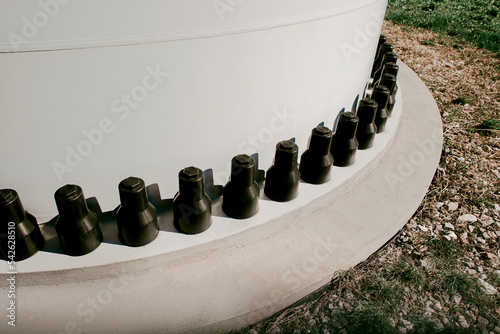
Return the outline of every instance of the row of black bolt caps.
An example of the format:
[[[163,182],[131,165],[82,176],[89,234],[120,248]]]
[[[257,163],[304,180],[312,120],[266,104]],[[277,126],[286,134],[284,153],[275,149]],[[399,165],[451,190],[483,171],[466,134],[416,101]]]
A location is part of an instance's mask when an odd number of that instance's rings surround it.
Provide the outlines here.
[[[345,112],[340,114],[335,134],[326,126],[318,126],[312,130],[308,149],[301,156],[300,166],[298,162],[298,147],[291,139],[277,143],[274,164],[267,172],[264,192],[269,199],[280,202],[290,201],[297,196],[300,179],[310,184],[321,184],[329,181],[331,166],[348,166],[353,163],[357,149],[367,149],[371,147],[376,133],[384,131],[386,122],[391,113],[395,102],[396,78],[398,72],[397,57],[391,44],[381,34],[371,75],[373,91],[370,98],[365,97],[359,103],[357,112]],[[82,189],[76,185],[66,185],[56,190],[55,199],[59,214],[55,226],[61,248],[67,255],[78,256],[94,251],[103,240],[100,224],[96,213],[88,209]],[[120,241],[128,246],[143,246],[154,240],[160,231],[155,207],[149,202],[144,181],[136,177],[129,177],[119,184],[120,205],[115,212]],[[0,223],[7,232],[1,235],[0,246],[2,259],[19,261],[28,258],[44,247],[45,241],[35,217],[24,210],[17,192],[11,189],[1,189],[0,194]],[[211,202],[204,189],[203,171],[195,167],[188,167],[179,172],[179,191],[173,199],[174,225],[180,233],[193,234],[204,232],[212,223]],[[223,189],[222,209],[227,216],[238,219],[249,218],[257,213],[260,189],[255,180],[255,160],[247,155],[238,155],[231,160],[231,178]]]

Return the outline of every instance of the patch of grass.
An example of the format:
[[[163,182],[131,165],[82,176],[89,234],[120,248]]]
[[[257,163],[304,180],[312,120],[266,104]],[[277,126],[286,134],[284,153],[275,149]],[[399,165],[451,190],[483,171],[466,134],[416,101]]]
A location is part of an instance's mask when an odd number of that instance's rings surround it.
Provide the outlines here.
[[[391,326],[390,315],[376,305],[370,304],[366,304],[362,307],[356,309],[345,315],[348,325],[342,329],[347,330],[347,333],[360,333],[358,334],[367,333],[379,334],[388,333],[396,333],[396,330]]]
[[[407,283],[417,286],[421,286],[424,282],[424,277],[416,267],[412,264],[408,262],[402,258],[399,258],[393,267],[389,267],[390,276],[399,278],[400,282]]]
[[[435,43],[431,41],[426,40],[422,40],[421,43],[422,45],[431,46],[435,46]]]
[[[403,24],[432,30],[455,38],[461,42],[462,40],[467,41],[479,47],[492,51],[496,53],[500,53],[500,15],[499,11],[500,3],[496,0],[414,0],[410,1],[402,0],[389,0],[389,3],[386,15],[386,19]]]
[[[496,130],[500,130],[500,120],[496,119],[490,119],[483,121],[480,125],[482,129]]]
[[[488,277],[487,281],[498,287],[500,287],[500,275],[497,274],[493,272],[489,272],[487,275]]]
[[[435,331],[441,334],[459,334],[463,333],[466,334],[470,334],[471,332],[471,330],[466,328],[458,327],[450,323],[449,323],[446,328],[445,328],[441,331]],[[434,332],[430,332],[428,333],[432,333]],[[424,332],[427,333],[429,332]]]
[[[390,309],[394,309],[398,307],[402,300],[402,294],[403,292],[400,286],[384,279],[384,278],[377,275],[370,275],[365,277],[361,281],[360,292],[368,295],[371,299],[376,301],[380,304]]]
[[[469,103],[469,98],[467,96],[461,95],[460,96],[452,101],[453,104],[460,105],[464,105]]]
[[[484,135],[488,135],[489,136],[494,134],[495,132],[493,131],[500,131],[500,120],[491,118],[486,120],[485,120],[481,123],[473,127],[477,131],[478,131]]]
[[[494,208],[494,204],[492,204],[490,200],[483,195],[481,194],[473,193],[468,196],[468,197],[467,201],[472,205],[480,209],[484,209],[484,207],[490,208],[490,209]]]
[[[473,304],[478,310],[482,311],[492,308],[494,303],[482,290],[477,281],[464,273],[458,272],[452,269],[441,272],[441,281],[442,289],[451,295],[458,294],[462,296],[463,302]]]
[[[461,295],[467,295],[473,289],[479,289],[479,287],[475,284],[473,282],[467,275],[453,271],[448,271],[442,274],[442,288],[447,292],[451,294],[457,293]]]
[[[459,249],[454,243],[447,240],[443,238],[433,238],[427,242],[427,247],[428,245],[429,250],[436,258],[447,261],[456,262],[457,260],[457,256],[464,250]]]
[[[435,323],[428,319],[420,317],[412,319],[412,322],[414,326],[413,332],[416,333],[434,333],[439,332],[437,327]]]

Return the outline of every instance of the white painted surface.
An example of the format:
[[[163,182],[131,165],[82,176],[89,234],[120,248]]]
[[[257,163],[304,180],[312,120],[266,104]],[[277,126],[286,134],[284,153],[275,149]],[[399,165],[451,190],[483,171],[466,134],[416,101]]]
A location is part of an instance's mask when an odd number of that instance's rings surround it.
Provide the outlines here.
[[[306,146],[311,129],[321,122],[331,127],[339,111],[345,107],[349,110],[358,93],[362,95],[371,67],[386,1],[268,0],[230,2],[240,4],[221,21],[213,7],[213,1],[183,0],[134,2],[74,0],[60,6],[60,12],[14,53],[5,34],[0,34],[0,155],[0,187],[17,189],[26,209],[42,223],[51,219],[58,213],[52,195],[61,186],[68,183],[79,184],[87,197],[96,197],[104,211],[113,210],[119,203],[117,184],[130,175],[142,177],[147,184],[158,183],[164,197],[173,197],[177,190],[178,170],[190,165],[214,169],[217,183],[227,182],[230,159],[238,153],[259,153],[262,168],[266,169],[271,165],[276,142],[295,137],[302,152]],[[24,16],[30,21],[38,9],[38,1],[9,2],[0,1],[0,30],[6,33],[20,31]],[[137,99],[127,104],[125,95],[135,95]],[[69,152],[79,150],[84,156],[79,159]],[[93,144],[84,133],[94,133]]]
[[[312,292],[330,281],[335,272],[349,268],[365,259],[394,235],[408,220],[421,202],[431,181],[440,157],[442,141],[441,119],[435,103],[426,87],[408,67],[400,63],[399,85],[404,103],[399,126],[392,141],[378,156],[347,181],[309,204],[291,211],[285,215],[228,237],[194,247],[144,259],[95,267],[39,273],[18,274],[18,326],[14,331],[4,322],[0,323],[1,333],[79,332],[92,333],[219,332],[245,326],[268,316]],[[1,298],[5,298],[6,292],[2,286]]]

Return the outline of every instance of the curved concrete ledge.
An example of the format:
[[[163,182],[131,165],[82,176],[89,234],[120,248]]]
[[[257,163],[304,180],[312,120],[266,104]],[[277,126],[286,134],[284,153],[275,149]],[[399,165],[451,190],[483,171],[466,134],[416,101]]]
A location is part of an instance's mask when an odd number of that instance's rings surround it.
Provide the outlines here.
[[[65,333],[89,333],[220,332],[243,327],[270,316],[330,282],[338,271],[347,269],[364,260],[392,237],[407,222],[419,205],[427,190],[439,161],[442,143],[441,121],[437,107],[425,85],[406,65],[400,64],[399,85],[404,103],[397,132],[381,154],[347,181],[308,204],[270,221],[235,234],[190,248],[142,259],[103,266],[51,272],[41,275],[30,273],[19,275],[18,318],[15,328],[10,328],[5,321],[0,324],[1,332],[38,333],[42,332]]]

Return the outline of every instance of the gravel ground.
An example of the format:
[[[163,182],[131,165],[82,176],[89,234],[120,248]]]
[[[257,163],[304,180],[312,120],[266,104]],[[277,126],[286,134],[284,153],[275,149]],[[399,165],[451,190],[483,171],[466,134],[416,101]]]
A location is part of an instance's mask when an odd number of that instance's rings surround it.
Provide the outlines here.
[[[419,209],[393,242],[365,263],[338,276],[327,291],[313,301],[285,311],[265,321],[240,331],[242,333],[428,333],[500,333],[500,268],[499,264],[500,210],[500,57],[496,54],[481,50],[469,45],[457,44],[452,38],[417,29],[402,27],[386,21],[383,32],[393,44],[400,58],[417,73],[429,88],[438,104],[443,119],[444,143],[441,161],[429,190]]]

